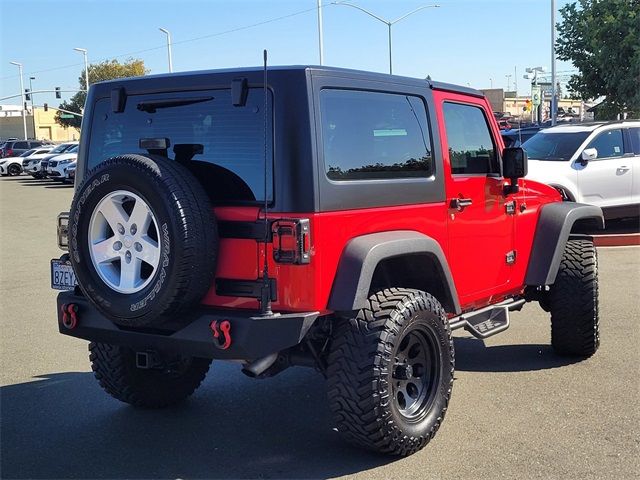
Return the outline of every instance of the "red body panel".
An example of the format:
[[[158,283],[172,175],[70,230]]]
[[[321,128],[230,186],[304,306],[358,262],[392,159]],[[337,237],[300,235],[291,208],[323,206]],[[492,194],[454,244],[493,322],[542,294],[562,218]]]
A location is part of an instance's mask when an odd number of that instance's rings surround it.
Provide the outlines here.
[[[502,138],[488,102],[484,99],[461,94],[437,90],[433,92],[443,153],[446,201],[437,203],[304,214],[269,214],[269,218],[308,218],[310,222],[311,242],[311,262],[306,265],[277,264],[273,261],[272,244],[268,244],[269,276],[277,279],[277,300],[272,306],[275,311],[320,311],[327,314],[327,305],[342,252],[349,241],[359,235],[394,230],[413,230],[434,238],[440,245],[447,258],[463,311],[479,308],[522,292],[540,207],[546,203],[560,201],[560,195],[552,188],[532,181],[519,180],[520,192],[504,196],[502,187],[509,182],[503,178],[484,175],[451,175],[445,126],[441,107],[445,100],[477,105],[485,111],[498,152],[503,148]],[[255,280],[262,272],[263,245],[253,240],[221,239],[216,278]],[[259,304],[255,299],[217,296],[213,286],[202,302],[211,306],[256,309]],[[260,216],[259,207],[221,207],[214,209],[219,220],[254,221]],[[455,198],[470,198],[473,203],[461,211],[451,207],[449,202]],[[513,216],[506,213],[505,204],[516,200],[516,211]],[[505,256],[510,251],[516,251],[516,262],[508,266]]]

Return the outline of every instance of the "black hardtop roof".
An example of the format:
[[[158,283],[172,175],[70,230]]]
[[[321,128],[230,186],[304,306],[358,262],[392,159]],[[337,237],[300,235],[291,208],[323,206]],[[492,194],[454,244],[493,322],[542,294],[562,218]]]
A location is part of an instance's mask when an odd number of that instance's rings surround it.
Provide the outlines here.
[[[419,86],[426,84],[433,89],[461,93],[478,97],[485,97],[481,91],[468,87],[424,79],[344,68],[323,66],[305,65],[295,65],[291,66],[268,66],[268,72],[276,71],[282,73],[297,73],[309,71],[314,75],[327,75],[357,78],[383,82],[411,84]],[[123,78],[98,82],[94,85],[102,87],[107,87],[113,83],[123,87],[128,83],[136,83],[148,80],[171,80],[172,83],[181,77],[192,77],[231,73],[238,75],[261,72],[264,67],[245,67],[241,68],[201,70],[149,75],[138,77]]]

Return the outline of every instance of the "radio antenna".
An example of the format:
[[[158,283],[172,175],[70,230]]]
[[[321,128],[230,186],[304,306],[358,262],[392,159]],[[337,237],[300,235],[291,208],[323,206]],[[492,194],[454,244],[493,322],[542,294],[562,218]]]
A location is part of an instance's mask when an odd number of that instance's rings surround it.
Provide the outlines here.
[[[274,315],[271,308],[271,285],[268,272],[268,240],[269,236],[268,205],[268,196],[267,192],[268,180],[268,147],[267,143],[268,139],[268,106],[267,69],[267,50],[263,49],[263,77],[264,83],[263,87],[264,99],[264,166],[264,246],[262,281],[260,307],[261,305],[261,315],[268,316]]]

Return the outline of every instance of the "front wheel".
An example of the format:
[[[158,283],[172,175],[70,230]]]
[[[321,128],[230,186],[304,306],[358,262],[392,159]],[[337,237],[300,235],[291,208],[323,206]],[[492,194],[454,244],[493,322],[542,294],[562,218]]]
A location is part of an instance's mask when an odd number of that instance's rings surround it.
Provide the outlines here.
[[[554,349],[559,355],[586,357],[593,355],[599,347],[599,328],[597,252],[592,241],[585,239],[567,240],[557,277],[548,294],[547,304],[551,315],[551,342]]]
[[[14,164],[9,165],[7,171],[8,171],[8,175],[12,176],[16,176],[21,174],[22,172],[22,168],[18,165],[14,163]]]
[[[440,304],[434,297],[422,291],[392,287],[369,296],[367,307],[359,311],[356,317],[338,323],[333,335],[328,367],[328,396],[338,429],[349,441],[379,452],[405,456],[416,452],[425,446],[437,432],[446,412],[453,385],[454,361],[454,348],[448,321]]]
[[[126,347],[92,342],[89,346],[91,364],[96,378],[104,390],[116,399],[138,407],[153,408],[161,408],[181,402],[193,393],[204,379],[211,363],[210,359],[173,356],[161,356],[158,352],[148,356],[149,361],[145,368],[140,368],[134,351]]]

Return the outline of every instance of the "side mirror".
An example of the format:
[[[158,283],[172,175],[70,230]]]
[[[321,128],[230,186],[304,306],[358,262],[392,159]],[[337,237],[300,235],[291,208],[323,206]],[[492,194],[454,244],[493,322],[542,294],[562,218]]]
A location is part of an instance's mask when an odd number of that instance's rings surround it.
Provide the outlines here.
[[[525,177],[528,172],[528,161],[526,151],[521,147],[508,147],[503,150],[502,162],[503,164],[503,177],[510,179],[512,185],[505,185],[505,194],[516,193],[518,192],[518,186],[517,179]]]
[[[591,160],[593,160],[597,159],[598,155],[597,149],[595,148],[586,148],[583,152],[582,151],[580,163],[584,166]]]

